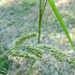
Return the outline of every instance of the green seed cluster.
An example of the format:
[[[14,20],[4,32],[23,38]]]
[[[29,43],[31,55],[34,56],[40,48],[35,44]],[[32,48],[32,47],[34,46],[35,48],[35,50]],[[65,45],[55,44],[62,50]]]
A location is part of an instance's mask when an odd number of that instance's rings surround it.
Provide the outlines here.
[[[65,61],[67,57],[67,55],[63,53],[59,50],[52,50],[51,53],[54,57],[60,61]]]
[[[9,55],[17,56],[27,58],[40,60],[42,59],[38,58],[34,55],[29,54],[28,52],[24,52],[17,50],[13,51],[15,50],[13,50],[9,52]]]
[[[73,58],[74,57],[70,58],[67,58],[66,60],[75,70],[75,57]]]
[[[58,51],[60,50],[55,50],[55,48],[53,47],[45,46],[43,45],[39,47],[45,50],[48,50],[52,56],[53,56],[60,61],[63,61],[65,59],[61,56],[64,56],[66,54],[63,55],[62,52]],[[62,58],[62,59],[61,60],[61,58]]]
[[[35,55],[40,58],[42,58],[42,55],[43,51],[39,48],[35,47],[37,46],[30,45],[26,45],[26,49],[28,50]]]
[[[69,58],[71,57],[63,53],[59,50],[56,49],[52,47],[41,45],[43,46],[38,46],[41,48],[50,52],[50,54],[56,58],[58,60],[62,62],[63,61],[67,61],[75,70],[75,57],[73,58],[74,57]]]
[[[15,42],[15,46],[19,46],[17,45],[21,44],[25,41],[27,40],[25,39],[30,39],[32,37],[36,37],[38,35],[35,33],[30,34],[28,35],[27,33],[27,35],[20,38],[19,39],[19,40]]]
[[[42,48],[53,49],[57,49],[55,47],[47,45],[41,44],[43,45],[39,45],[38,47]]]

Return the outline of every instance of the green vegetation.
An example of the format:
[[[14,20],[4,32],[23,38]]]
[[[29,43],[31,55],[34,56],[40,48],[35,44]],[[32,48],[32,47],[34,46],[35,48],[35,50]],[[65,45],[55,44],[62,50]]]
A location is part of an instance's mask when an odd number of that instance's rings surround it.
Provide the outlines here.
[[[31,5],[32,7],[35,6],[37,4],[36,1],[37,0],[22,0],[21,3],[22,4],[17,5],[19,4],[17,4],[13,6],[12,5],[10,10],[14,10],[11,12],[10,11],[11,18],[9,18],[10,20],[10,22],[6,21],[5,20],[0,22],[2,25],[2,23],[6,23],[10,25],[11,26],[13,26],[13,24],[17,25],[14,27],[16,27],[20,26],[18,27],[24,26],[24,21],[26,20],[26,21],[28,20],[30,24],[31,22],[33,23],[34,24],[30,25],[27,27],[31,29],[30,30],[26,30],[26,26],[25,25],[25,30],[23,32],[24,35],[23,36],[22,35],[19,35],[23,37],[20,38],[16,41],[14,45],[15,47],[7,51],[3,56],[3,57],[0,58],[0,73],[5,74],[7,74],[7,70],[8,70],[11,64],[9,66],[8,61],[7,55],[9,55],[21,57],[26,58],[33,59],[33,63],[32,61],[31,66],[28,72],[28,75],[30,75],[30,73],[35,62],[35,60],[38,60],[44,62],[45,58],[44,55],[46,52],[55,58],[59,61],[62,62],[66,62],[70,64],[72,68],[74,68],[75,70],[75,57],[72,57],[64,53],[55,47],[44,45],[42,45],[40,44],[41,40],[40,41],[41,37],[41,36],[43,32],[41,31],[42,29],[42,21],[44,21],[43,19],[44,15],[43,15],[45,11],[44,11],[46,6],[47,0],[40,0],[39,5],[39,24],[38,28],[36,25],[32,25],[35,24],[36,20],[34,23],[33,22],[33,21],[37,19],[33,16],[32,16],[25,18],[25,20],[23,20],[22,17],[24,16],[28,16],[31,12],[32,14]],[[74,51],[75,51],[74,45],[73,44],[72,39],[71,39],[67,29],[61,17],[62,16],[66,16],[68,14],[61,15],[60,17],[60,15],[56,7],[54,2],[52,1],[54,0],[48,0],[49,4],[51,5],[52,9],[54,12],[57,18],[55,18],[51,24],[54,26],[52,27],[56,27],[56,26],[58,23],[57,24],[57,19],[58,19],[59,22],[65,33]],[[38,45],[26,44],[28,45],[21,45],[25,43],[24,42],[28,39],[28,40],[33,37],[37,37],[37,33],[35,32],[38,32]],[[12,16],[13,17],[16,12],[17,14],[15,16],[14,20],[12,20]],[[24,51],[20,51],[19,48],[23,48],[25,49]],[[73,22],[74,18],[72,18],[72,22],[70,20],[69,23],[72,23]],[[2,48],[0,48],[1,54],[3,53]],[[44,33],[46,30],[43,29]],[[9,9],[8,10],[6,13],[8,13]],[[50,21],[46,22],[49,23],[49,22]],[[58,30],[61,31],[61,29]],[[31,34],[28,33],[31,32]],[[7,67],[5,66],[6,64],[7,66]],[[49,26],[44,26],[47,27]],[[21,31],[20,33],[22,33]],[[12,62],[11,60],[10,62]],[[25,6],[27,7],[24,7]],[[16,17],[17,16],[19,17]],[[36,33],[33,33],[34,32]]]
[[[65,25],[57,9],[53,1],[54,0],[48,0],[56,16],[60,23],[62,27],[65,32],[65,33],[67,36],[74,50],[75,50],[74,47],[74,46],[70,37]]]

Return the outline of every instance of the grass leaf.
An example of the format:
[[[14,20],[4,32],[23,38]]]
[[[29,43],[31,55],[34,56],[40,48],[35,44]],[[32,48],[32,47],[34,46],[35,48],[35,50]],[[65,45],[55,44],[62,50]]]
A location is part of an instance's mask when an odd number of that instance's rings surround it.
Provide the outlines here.
[[[74,51],[75,51],[74,46],[69,34],[67,29],[59,13],[56,6],[55,5],[55,4],[53,0],[48,0],[49,4],[51,5],[52,9],[54,12],[56,16],[62,27],[64,31],[67,36],[67,37],[69,40],[71,44],[71,46],[72,46]]]

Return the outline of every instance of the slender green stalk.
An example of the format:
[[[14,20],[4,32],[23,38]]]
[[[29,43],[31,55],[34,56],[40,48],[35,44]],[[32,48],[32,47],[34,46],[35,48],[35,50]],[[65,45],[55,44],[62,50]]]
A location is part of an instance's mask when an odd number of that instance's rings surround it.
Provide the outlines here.
[[[40,40],[41,28],[42,18],[41,7],[41,0],[40,1],[39,12],[39,26],[38,37],[38,44],[40,44]]]
[[[29,70],[28,74],[26,75],[29,75],[33,65],[35,61],[35,59],[34,59]]]
[[[46,0],[44,6],[42,13],[42,17],[44,13],[44,11],[46,6],[47,0]]]
[[[74,51],[75,51],[75,49],[72,41],[69,34],[67,29],[59,13],[56,6],[55,5],[54,1],[52,0],[48,0],[48,1],[52,8],[58,20],[62,27],[64,31],[67,36],[67,37],[69,40]]]
[[[47,1],[48,0],[46,0],[42,11],[41,4],[42,4],[41,1],[42,0],[40,0],[39,13],[39,25],[38,38],[38,44],[40,44],[40,41],[41,29],[42,17],[44,13],[45,8]]]
[[[38,44],[40,44],[40,40],[41,28],[42,18],[45,8],[47,1],[47,0],[46,1],[44,5],[43,12],[41,12],[41,0],[40,0],[39,13],[39,25],[38,38]],[[29,75],[33,65],[35,61],[35,59],[34,59],[29,70],[29,71],[27,75]]]

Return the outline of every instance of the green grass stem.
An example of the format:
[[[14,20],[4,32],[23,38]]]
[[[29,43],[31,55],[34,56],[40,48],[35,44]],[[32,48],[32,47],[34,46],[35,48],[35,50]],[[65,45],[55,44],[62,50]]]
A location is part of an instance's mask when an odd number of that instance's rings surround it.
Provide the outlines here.
[[[41,7],[41,0],[40,1],[39,12],[39,26],[38,37],[38,44],[40,44],[40,40],[41,28],[42,18]]]
[[[41,12],[41,3],[42,5],[41,1],[42,0],[40,0],[39,13],[39,25],[38,38],[38,44],[40,44],[40,41],[41,29],[42,18],[45,8],[47,1],[48,0],[46,0],[44,5],[43,12]],[[29,70],[28,75],[29,75],[33,65],[35,61],[35,59],[34,59]]]
[[[42,17],[44,13],[44,12],[47,2],[47,0],[46,0],[44,6],[42,13]]]

